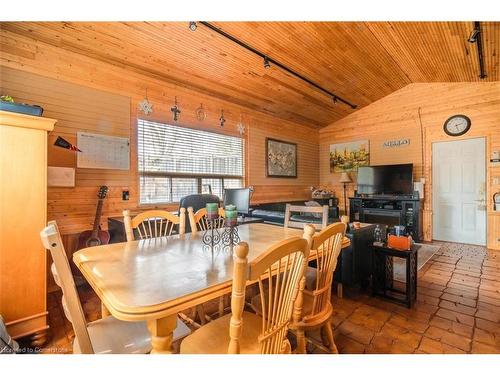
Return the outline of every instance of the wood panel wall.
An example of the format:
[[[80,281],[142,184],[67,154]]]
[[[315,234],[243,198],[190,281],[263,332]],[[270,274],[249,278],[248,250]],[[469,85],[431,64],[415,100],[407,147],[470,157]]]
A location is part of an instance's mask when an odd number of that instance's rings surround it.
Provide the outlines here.
[[[238,134],[236,125],[241,118],[246,127],[245,135],[246,149],[246,184],[255,186],[254,202],[299,199],[307,199],[310,195],[309,186],[319,184],[319,172],[317,168],[319,153],[319,135],[317,130],[309,124],[299,124],[280,119],[214,98],[197,91],[175,86],[171,83],[137,73],[0,29],[0,78],[2,94],[10,94],[17,100],[43,106],[46,114],[59,120],[51,140],[59,133],[72,142],[77,129],[85,129],[104,134],[123,136],[131,136],[131,168],[128,172],[105,170],[78,170],[76,178],[76,188],[50,188],[48,218],[57,220],[63,233],[68,235],[88,228],[93,219],[98,185],[110,185],[110,191],[104,205],[103,224],[108,216],[120,216],[124,207],[139,211],[138,190],[136,133],[136,119],[143,114],[137,111],[138,104],[146,94],[153,105],[154,112],[148,119],[163,122],[172,122],[171,106],[176,95],[182,112],[179,124],[185,126],[234,135]],[[267,135],[298,144],[299,159],[297,179],[278,179],[265,177],[265,139]],[[49,152],[49,165],[69,166],[73,161],[66,152],[52,148]],[[202,123],[196,119],[195,111],[201,102],[208,116]],[[120,200],[122,188],[130,190],[130,200],[125,202]],[[222,108],[226,119],[224,128],[219,127],[218,120]],[[177,209],[176,205],[159,206],[168,209]]]
[[[371,165],[406,163],[413,163],[415,167],[414,179],[425,178],[424,221],[425,240],[432,240],[432,162],[431,147],[433,142],[478,137],[487,137],[487,155],[488,161],[492,150],[500,150],[500,83],[496,82],[486,83],[447,83],[425,84],[421,83],[411,84],[380,100],[320,130],[320,185],[335,189],[341,198],[342,185],[338,182],[340,174],[329,172],[329,144],[366,139],[370,140]],[[492,211],[492,194],[500,189],[500,185],[494,183],[495,177],[500,177],[500,167],[495,167],[487,163],[488,234],[488,244],[490,248],[500,249],[500,239],[499,212]],[[472,124],[471,130],[465,135],[460,137],[449,137],[442,131],[445,120],[455,114],[464,114],[471,118]],[[385,140],[410,138],[411,142],[409,146],[390,148],[380,147]],[[351,173],[355,183],[348,185],[349,191],[348,196],[352,196],[355,186],[356,173]]]

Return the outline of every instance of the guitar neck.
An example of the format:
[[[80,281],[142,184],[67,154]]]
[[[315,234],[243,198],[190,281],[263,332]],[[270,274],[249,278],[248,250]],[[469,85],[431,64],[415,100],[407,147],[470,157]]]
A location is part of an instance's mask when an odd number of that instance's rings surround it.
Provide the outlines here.
[[[98,202],[95,217],[92,232],[92,238],[97,238],[98,234],[99,227],[100,223],[100,220],[102,213],[103,199],[99,199]]]

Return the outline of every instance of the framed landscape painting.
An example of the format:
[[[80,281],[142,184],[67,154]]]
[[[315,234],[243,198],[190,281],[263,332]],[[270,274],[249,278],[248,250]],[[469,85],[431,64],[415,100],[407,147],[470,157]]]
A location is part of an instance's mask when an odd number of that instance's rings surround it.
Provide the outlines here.
[[[369,140],[362,140],[364,141],[348,142],[350,143],[332,144],[330,146],[330,172],[334,173],[341,172],[357,171],[360,166],[369,166]]]
[[[266,138],[266,176],[268,177],[297,178],[297,144],[278,140],[270,138]]]

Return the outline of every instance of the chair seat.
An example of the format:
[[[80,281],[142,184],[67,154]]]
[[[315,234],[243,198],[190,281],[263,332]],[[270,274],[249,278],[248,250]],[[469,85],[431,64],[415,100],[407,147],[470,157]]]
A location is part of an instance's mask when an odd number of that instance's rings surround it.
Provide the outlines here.
[[[128,322],[119,320],[111,316],[89,323],[87,326],[88,331],[95,354],[110,354],[114,353],[119,354],[149,353],[152,349],[151,342],[151,335],[147,328],[146,322]],[[183,338],[190,334],[190,330],[181,320],[177,319],[177,327],[174,332],[174,341]],[[81,353],[77,338],[75,338],[73,345],[73,353]]]
[[[209,323],[203,326],[184,339],[181,343],[180,350],[180,354],[226,354],[227,352],[230,340],[229,333],[231,314],[228,314]],[[242,315],[243,326],[240,344],[240,354],[260,354],[260,345],[257,337],[261,334],[262,322],[262,318],[252,313],[244,311]]]

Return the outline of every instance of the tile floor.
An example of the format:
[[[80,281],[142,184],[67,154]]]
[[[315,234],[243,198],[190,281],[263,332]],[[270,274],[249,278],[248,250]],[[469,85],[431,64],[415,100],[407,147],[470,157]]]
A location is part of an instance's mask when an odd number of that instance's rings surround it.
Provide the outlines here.
[[[339,299],[334,295],[334,315],[332,319],[336,343],[340,353],[500,353],[500,253],[478,246],[449,243],[435,243],[443,246],[419,272],[418,296],[416,304],[411,310],[396,304],[375,298],[354,288],[345,288],[344,299]],[[74,334],[70,323],[65,319],[60,302],[61,292],[55,292],[48,295],[50,334],[49,340],[42,351],[48,353],[70,353]],[[91,321],[100,318],[100,301],[89,286],[81,286],[79,290],[87,320]],[[308,344],[308,351],[312,353],[325,353],[321,348]],[[207,312],[216,311],[216,302],[206,307]],[[313,333],[313,338],[319,334]]]

